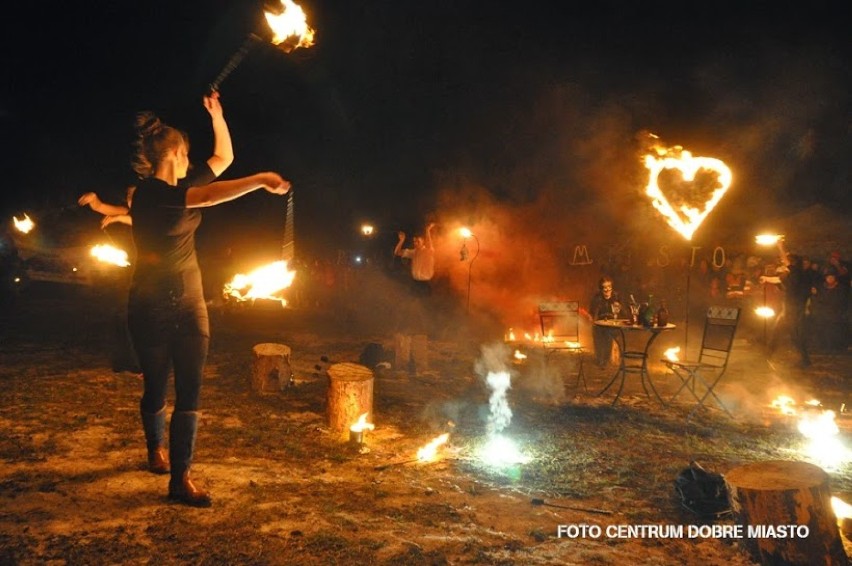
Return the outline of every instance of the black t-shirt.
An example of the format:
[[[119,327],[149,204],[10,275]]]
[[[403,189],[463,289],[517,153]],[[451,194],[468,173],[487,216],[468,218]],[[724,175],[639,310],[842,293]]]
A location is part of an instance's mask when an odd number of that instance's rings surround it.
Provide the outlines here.
[[[139,182],[134,195],[131,209],[133,236],[136,252],[135,281],[155,280],[187,270],[197,270],[198,266],[195,248],[195,233],[201,221],[200,210],[186,208],[186,192],[189,187],[208,184],[217,178],[206,162],[179,182],[177,186],[172,186],[157,178],[147,178]]]

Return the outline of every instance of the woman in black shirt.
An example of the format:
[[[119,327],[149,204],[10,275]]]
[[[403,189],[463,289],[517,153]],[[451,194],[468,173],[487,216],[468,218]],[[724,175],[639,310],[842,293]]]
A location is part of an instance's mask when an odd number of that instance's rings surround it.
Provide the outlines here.
[[[170,474],[168,498],[194,506],[210,506],[210,494],[195,486],[189,476],[197,430],[200,386],[209,343],[209,322],[195,246],[195,233],[201,221],[200,209],[229,201],[261,188],[275,194],[285,194],[291,186],[276,173],[268,172],[231,180],[214,181],[233,161],[230,136],[217,95],[204,98],[205,107],[210,114],[214,133],[214,155],[189,175],[188,140],[184,133],[162,122],[154,114],[147,112],[137,115],[135,151],[133,166],[140,179],[134,192],[130,212],[136,255],[128,302],[128,325],[144,378],[144,392],[140,403],[151,472]],[[175,404],[170,423],[168,461],[164,449],[166,388],[171,369],[174,373]]]

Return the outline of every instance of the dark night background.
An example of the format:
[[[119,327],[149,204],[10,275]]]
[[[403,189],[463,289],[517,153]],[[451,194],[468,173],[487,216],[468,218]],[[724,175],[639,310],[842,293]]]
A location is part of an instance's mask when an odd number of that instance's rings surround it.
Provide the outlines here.
[[[255,47],[220,88],[237,158],[225,177],[275,169],[294,183],[298,249],[320,252],[348,246],[362,220],[371,220],[389,236],[399,229],[416,230],[429,213],[463,207],[468,189],[476,188],[474,199],[514,206],[526,206],[547,194],[551,216],[563,220],[580,209],[601,221],[600,202],[624,212],[642,186],[640,161],[633,159],[639,131],[655,132],[666,145],[681,145],[696,154],[721,158],[734,170],[734,186],[715,214],[740,222],[762,209],[781,215],[819,202],[848,215],[851,151],[849,27],[840,2],[669,3],[639,2],[554,3],[431,2],[306,0],[300,2],[317,32],[315,46],[286,54],[269,44]],[[0,124],[3,130],[3,215],[63,207],[72,212],[78,195],[91,189],[114,201],[131,181],[126,153],[133,113],[150,108],[191,134],[193,159],[206,160],[211,146],[209,119],[201,104],[202,93],[250,31],[264,31],[261,1],[158,0],[147,2],[42,2],[17,5],[18,15],[4,17],[4,78],[0,92]],[[285,203],[261,191],[205,212],[204,233],[221,238],[279,238]],[[92,212],[74,211],[95,226]]]

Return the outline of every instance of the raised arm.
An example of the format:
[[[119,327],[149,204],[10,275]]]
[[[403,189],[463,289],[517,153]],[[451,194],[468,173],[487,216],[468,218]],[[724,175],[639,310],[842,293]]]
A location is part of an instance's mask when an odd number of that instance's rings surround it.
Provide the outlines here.
[[[290,188],[290,183],[282,178],[277,173],[265,172],[230,180],[218,181],[205,185],[188,188],[186,194],[186,207],[191,208],[197,208],[213,206],[236,199],[255,190],[262,188],[273,194],[286,194]]]
[[[214,138],[214,143],[213,154],[207,161],[210,168],[217,177],[219,176],[230,166],[234,159],[234,155],[231,138],[228,126],[225,120],[222,107],[219,98],[219,93],[215,91],[211,94],[204,97],[203,102],[206,109],[210,115]]]
[[[398,241],[394,249],[394,256],[402,256],[402,246],[405,240],[406,236],[404,232],[400,231],[398,233]]]
[[[431,251],[435,251],[434,250],[433,242],[431,233],[433,228],[434,228],[435,222],[430,222],[427,226],[425,232],[425,239],[424,237],[426,248]]]

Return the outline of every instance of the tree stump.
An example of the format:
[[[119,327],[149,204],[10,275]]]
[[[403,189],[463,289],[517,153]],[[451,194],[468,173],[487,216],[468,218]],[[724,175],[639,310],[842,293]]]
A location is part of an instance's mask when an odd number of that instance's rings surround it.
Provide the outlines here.
[[[805,462],[787,461],[768,461],[749,464],[733,469],[724,476],[734,517],[743,530],[743,539],[753,558],[765,565],[846,565],[848,562],[830,500],[829,475],[819,467]],[[802,527],[807,527],[807,536],[801,536],[805,532]]]
[[[397,332],[394,336],[393,346],[394,356],[394,367],[397,369],[407,370],[411,359],[411,337]]]
[[[289,384],[292,374],[290,362],[291,350],[288,346],[276,343],[262,343],[253,346],[252,389],[257,392],[264,393],[279,392]]]
[[[428,339],[427,335],[421,334],[411,336],[411,360],[414,372],[424,371],[428,370]]]
[[[331,365],[326,371],[329,378],[327,400],[327,413],[330,430],[334,433],[339,433],[343,437],[348,439],[348,433],[350,426],[356,423],[362,414],[367,413],[367,422],[372,422],[374,376],[370,369],[361,365],[353,363],[337,363]]]

